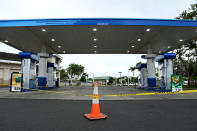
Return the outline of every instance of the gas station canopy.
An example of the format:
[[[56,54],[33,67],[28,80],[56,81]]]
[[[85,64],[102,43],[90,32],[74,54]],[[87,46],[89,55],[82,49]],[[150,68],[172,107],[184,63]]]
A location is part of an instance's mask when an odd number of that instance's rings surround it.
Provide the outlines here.
[[[65,54],[91,54],[95,53],[100,54],[124,54],[128,53],[135,54],[147,54],[150,49],[152,53],[156,53],[156,54],[169,51],[178,47],[186,43],[197,39],[197,21],[189,20],[174,20],[152,19],[125,19],[93,18],[86,18],[82,19],[42,19],[20,20],[0,20],[0,41],[18,49],[22,51],[34,52],[37,53],[41,52],[41,46],[44,45],[46,46],[49,53]]]

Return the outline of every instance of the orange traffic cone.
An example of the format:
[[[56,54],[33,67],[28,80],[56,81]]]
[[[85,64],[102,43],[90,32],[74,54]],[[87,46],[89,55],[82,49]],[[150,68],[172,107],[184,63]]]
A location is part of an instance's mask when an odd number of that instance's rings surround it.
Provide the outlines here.
[[[93,98],[92,102],[92,106],[91,113],[87,114],[84,114],[84,118],[85,117],[90,120],[103,119],[107,118],[107,115],[106,115],[102,113],[100,113],[99,99],[98,90],[98,84],[96,81],[94,84]]]

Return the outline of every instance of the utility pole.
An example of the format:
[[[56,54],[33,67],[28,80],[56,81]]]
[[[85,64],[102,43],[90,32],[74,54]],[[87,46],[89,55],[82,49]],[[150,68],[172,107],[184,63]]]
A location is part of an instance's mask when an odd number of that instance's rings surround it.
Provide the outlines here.
[[[117,87],[117,78],[115,73],[115,84]]]
[[[120,73],[120,84],[122,87],[122,83],[121,74],[122,72],[117,72]]]
[[[70,78],[69,82],[70,81],[69,85],[72,85],[72,70],[70,70],[70,77],[69,80]]]
[[[94,72],[93,74],[93,85],[94,83]]]
[[[133,84],[135,88],[135,83],[134,72],[136,70],[133,70]]]
[[[129,68],[128,70],[128,87],[129,85]]]

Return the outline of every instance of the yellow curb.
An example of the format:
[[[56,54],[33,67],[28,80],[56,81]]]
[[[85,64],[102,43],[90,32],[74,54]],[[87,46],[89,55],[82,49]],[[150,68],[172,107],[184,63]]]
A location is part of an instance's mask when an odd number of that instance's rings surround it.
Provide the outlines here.
[[[197,90],[184,90],[186,91],[172,92],[163,92],[159,93],[155,92],[151,93],[143,93],[129,94],[124,94],[110,95],[101,95],[104,96],[135,96],[148,95],[154,95],[167,94],[177,94],[190,93],[197,93]],[[86,96],[88,96],[87,94]]]
[[[65,94],[73,94],[71,93],[62,93]]]
[[[93,96],[91,95],[83,95],[86,96]]]

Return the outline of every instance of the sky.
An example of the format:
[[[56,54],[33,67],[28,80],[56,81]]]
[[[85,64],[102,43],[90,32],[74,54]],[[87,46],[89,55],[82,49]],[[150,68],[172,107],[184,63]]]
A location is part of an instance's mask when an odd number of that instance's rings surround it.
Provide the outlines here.
[[[196,0],[0,0],[0,20],[11,19],[24,19],[47,18],[152,18],[169,19],[173,19],[177,16],[184,10],[188,9],[192,3],[196,3]],[[87,72],[91,78],[93,76],[119,76],[118,72],[122,72],[122,75],[128,75],[128,71],[129,67],[135,66],[137,62],[144,62],[146,61],[141,59],[140,55],[125,54],[123,55],[108,55],[95,54],[91,55],[60,55],[64,58],[61,64],[62,68],[67,68],[70,63],[82,64],[85,68],[85,72]],[[0,43],[0,51],[5,52],[16,53],[20,51],[8,46],[3,43]]]

